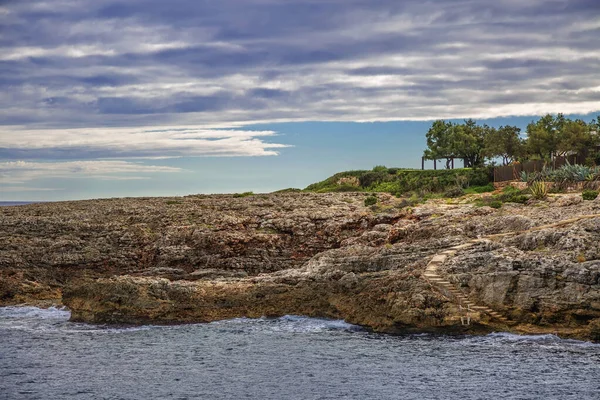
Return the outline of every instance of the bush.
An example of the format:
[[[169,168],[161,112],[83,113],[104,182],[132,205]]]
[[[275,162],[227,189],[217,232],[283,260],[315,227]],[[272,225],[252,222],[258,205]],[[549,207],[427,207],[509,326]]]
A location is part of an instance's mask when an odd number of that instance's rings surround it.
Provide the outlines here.
[[[387,172],[378,171],[380,172],[368,172],[359,177],[360,186],[364,188],[368,188],[385,180],[388,175]]]
[[[467,194],[479,194],[483,193],[492,192],[496,189],[495,188],[492,183],[484,186],[471,186],[463,191]]]
[[[445,192],[444,193],[444,197],[454,198],[462,196],[466,193],[465,192],[462,188],[458,187],[457,187],[449,189]]]
[[[493,200],[497,200],[503,203],[510,203],[508,202],[523,204],[527,203],[528,197],[519,190],[513,187],[508,186],[504,189],[502,194],[497,195],[493,197]],[[512,189],[507,189],[510,187]]]
[[[509,185],[503,188],[502,191],[505,194],[511,194],[520,193],[520,191],[518,188]]]
[[[594,190],[586,190],[582,192],[582,196],[584,200],[595,200],[598,196],[599,192]]]
[[[254,193],[250,191],[251,192],[237,193],[233,194],[233,197],[236,198],[241,198],[250,196],[254,195]]]
[[[339,191],[339,182],[345,178],[352,177],[358,178],[360,187],[372,191],[390,193],[397,196],[404,195],[413,191],[440,193],[457,186],[457,175],[461,177],[460,182],[466,186],[487,186],[490,182],[489,169],[473,169],[435,170],[387,169],[383,172],[383,168],[375,167],[376,171],[349,171],[336,174],[326,180],[312,184],[306,188],[307,191],[324,192]]]
[[[381,172],[388,173],[388,168],[386,166],[381,165],[373,167],[372,171],[375,172]]]
[[[375,205],[378,201],[378,199],[374,196],[368,196],[364,201],[364,205],[366,206],[370,206]]]
[[[546,183],[542,181],[537,181],[533,183],[532,183],[529,189],[534,199],[538,199],[539,200],[544,199],[547,197],[548,193],[548,187]]]
[[[502,207],[502,202],[498,200],[494,200],[489,203],[489,206],[493,208],[498,209]]]
[[[549,167],[539,171],[529,173],[523,172],[521,174],[521,180],[530,183],[537,181],[541,181],[554,182],[562,184],[569,184],[600,179],[600,167],[592,166],[567,164],[557,169],[554,169]]]
[[[278,190],[274,192],[272,193],[297,193],[302,192],[302,190],[298,188],[287,188],[285,189]]]
[[[359,188],[355,186],[347,184],[342,184],[336,186],[332,188],[328,188],[319,190],[317,190],[317,193],[342,192],[358,192],[363,191]]]

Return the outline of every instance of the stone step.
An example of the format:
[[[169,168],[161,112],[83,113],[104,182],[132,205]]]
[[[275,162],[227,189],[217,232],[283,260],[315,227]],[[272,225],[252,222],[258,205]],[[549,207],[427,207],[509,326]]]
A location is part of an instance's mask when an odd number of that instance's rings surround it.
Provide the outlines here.
[[[480,243],[489,243],[491,239],[505,237],[507,236],[567,225],[579,221],[583,219],[600,217],[600,214],[593,214],[576,217],[553,224],[538,226],[527,230],[488,235],[483,238],[475,238],[459,245],[454,246],[433,256],[427,265],[423,277],[439,288],[437,289],[445,289],[464,307],[468,307],[470,311],[486,313],[491,317],[499,321],[510,324],[515,324],[515,322],[510,320],[498,312],[488,307],[476,305],[468,299],[466,295],[456,288],[456,286],[440,276],[437,272],[438,268],[445,262],[447,258],[455,255],[459,250],[469,248]],[[460,320],[460,317],[452,317],[452,320]]]
[[[430,263],[443,263],[446,259],[447,258],[446,255],[441,254],[437,254],[439,255],[435,255],[431,260]]]

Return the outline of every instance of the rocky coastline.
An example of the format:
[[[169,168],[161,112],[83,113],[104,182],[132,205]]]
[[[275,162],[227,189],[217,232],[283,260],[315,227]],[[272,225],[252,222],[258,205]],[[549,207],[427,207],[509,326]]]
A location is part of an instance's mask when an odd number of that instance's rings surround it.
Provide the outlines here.
[[[365,193],[277,193],[242,197],[231,195],[202,195],[173,198],[135,198],[46,203],[0,208],[0,305],[66,305],[72,312],[72,320],[95,323],[160,324],[204,322],[237,317],[281,316],[291,314],[342,319],[381,332],[484,333],[494,331],[525,333],[553,333],[566,337],[600,342],[600,217],[587,218],[559,226],[531,229],[584,215],[600,214],[600,201],[583,201],[580,195],[553,195],[549,199],[528,204],[506,204],[500,209],[474,206],[469,199],[435,200],[413,207],[390,195],[378,194],[378,205],[364,206]],[[428,278],[426,270],[435,256],[456,247]],[[436,281],[449,285],[450,293]]]

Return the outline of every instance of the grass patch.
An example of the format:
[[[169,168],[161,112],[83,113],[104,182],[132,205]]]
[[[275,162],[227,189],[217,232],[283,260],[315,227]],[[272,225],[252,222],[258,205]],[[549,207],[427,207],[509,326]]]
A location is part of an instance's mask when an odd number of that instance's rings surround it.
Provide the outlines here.
[[[480,186],[472,186],[465,189],[464,188],[464,193],[467,194],[480,194],[482,193],[493,192],[495,189],[492,183],[486,185]]]
[[[530,196],[519,190],[513,187],[508,186],[499,194],[492,196],[486,196],[480,199],[478,199],[473,203],[477,206],[488,206],[496,209],[501,208],[503,204],[508,203],[512,203],[525,204],[529,200]]]

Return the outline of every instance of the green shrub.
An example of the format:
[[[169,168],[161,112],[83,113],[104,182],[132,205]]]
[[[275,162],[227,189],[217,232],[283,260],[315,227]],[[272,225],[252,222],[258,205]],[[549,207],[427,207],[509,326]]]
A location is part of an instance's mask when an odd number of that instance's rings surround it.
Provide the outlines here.
[[[548,193],[548,186],[545,182],[541,181],[537,181],[532,183],[529,189],[534,199],[538,199],[539,200],[544,199],[547,197]]]
[[[509,202],[521,204],[525,204],[529,199],[528,196],[520,194],[516,194],[518,195],[507,196],[509,197],[503,198],[500,200],[505,203]]]
[[[362,189],[358,187],[352,185],[346,184],[341,184],[343,185],[338,185],[334,186],[334,187],[321,189],[316,191],[318,193],[341,192],[358,192],[362,191]]]
[[[376,167],[377,171],[349,171],[336,174],[323,181],[309,185],[305,190],[317,192],[328,192],[339,191],[339,185],[340,179],[351,177],[357,177],[361,188],[377,192],[384,192],[399,196],[415,191],[441,193],[457,185],[458,180],[463,187],[476,186],[486,186],[491,182],[489,170],[484,168],[474,169],[467,168],[463,169],[431,170],[398,169],[396,168],[383,170],[382,168]]]
[[[378,201],[377,197],[373,196],[368,196],[364,201],[364,205],[366,206],[370,206],[375,205]]]
[[[250,196],[254,195],[254,193],[250,191],[251,192],[237,193],[233,194],[233,197],[236,198],[241,198]]]
[[[520,193],[520,191],[518,188],[509,185],[509,186],[504,187],[502,191],[505,194],[509,194]]]
[[[333,191],[339,186],[340,179],[354,177],[359,178],[363,174],[370,171],[359,170],[354,171],[349,171],[338,173],[320,182],[315,183],[308,186],[305,190],[308,191],[318,192],[321,193]],[[359,191],[359,189],[355,189],[355,191]]]
[[[373,167],[372,171],[375,172],[381,172],[388,173],[388,169],[387,167],[382,165],[378,165],[378,166]]]
[[[462,188],[458,187],[453,188],[449,189],[448,190],[444,192],[444,197],[453,198],[459,197],[464,195],[466,193],[465,192]]]
[[[272,193],[276,193],[279,194],[288,193],[298,193],[302,191],[301,189],[295,188],[287,188],[285,189],[278,190]]]
[[[359,177],[360,186],[364,188],[368,188],[381,182],[385,180],[388,176],[387,172],[383,172],[368,172]]]
[[[483,193],[492,192],[496,189],[495,188],[492,183],[484,186],[471,186],[463,191],[467,194],[479,194]]]
[[[521,176],[521,180],[530,183],[537,181],[555,182],[562,184],[568,184],[593,180],[600,179],[600,167],[594,166],[574,164],[576,165],[567,164],[557,169],[554,169],[550,167],[545,167],[542,171],[538,171],[529,173],[522,172]]]
[[[599,192],[594,190],[585,190],[582,192],[582,196],[584,200],[595,200],[598,196]]]
[[[508,189],[509,187],[506,187],[501,194],[492,197],[492,200],[497,200],[503,203],[518,203],[523,204],[527,202],[528,196],[524,195],[521,191],[513,187],[510,187],[512,189]]]
[[[502,202],[498,200],[494,200],[489,203],[489,206],[493,208],[498,209],[502,207]]]

